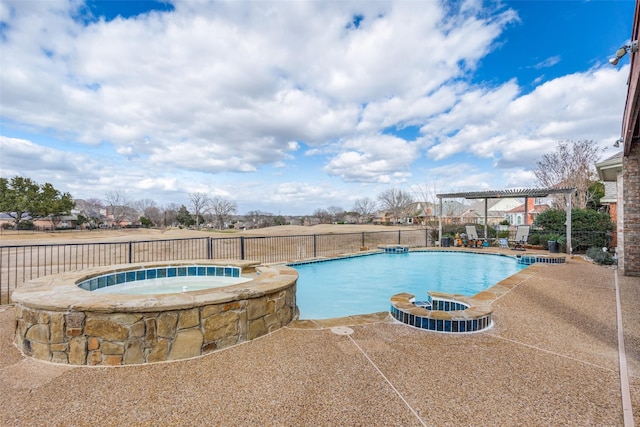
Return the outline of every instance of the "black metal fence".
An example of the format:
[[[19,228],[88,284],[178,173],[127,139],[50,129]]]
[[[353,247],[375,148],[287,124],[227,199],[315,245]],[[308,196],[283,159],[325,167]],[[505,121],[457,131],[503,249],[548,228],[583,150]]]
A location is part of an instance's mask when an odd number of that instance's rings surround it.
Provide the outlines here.
[[[400,244],[415,247],[433,246],[433,229],[411,229],[388,231],[335,234],[322,234],[260,237],[256,236],[245,236],[225,238],[214,238],[208,237],[177,239],[98,243],[76,243],[0,246],[0,305],[9,303],[12,290],[26,281],[43,276],[92,267],[141,262],[148,262],[193,259],[248,259],[266,263],[283,262],[358,252],[365,248],[375,248],[379,245]]]

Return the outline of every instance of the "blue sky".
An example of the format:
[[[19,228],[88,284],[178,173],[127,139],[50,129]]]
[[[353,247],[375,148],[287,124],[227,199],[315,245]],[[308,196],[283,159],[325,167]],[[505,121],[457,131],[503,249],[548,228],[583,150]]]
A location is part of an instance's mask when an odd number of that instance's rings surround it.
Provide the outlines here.
[[[356,199],[376,196],[392,186],[411,192],[418,198],[431,198],[435,192],[536,187],[533,171],[540,156],[554,151],[559,141],[589,139],[597,141],[606,158],[614,153],[613,142],[619,138],[627,86],[628,56],[613,68],[607,61],[631,35],[634,1],[401,1],[397,2],[249,1],[115,1],[3,0],[0,6],[0,177],[26,176],[71,193],[75,197],[104,199],[107,191],[122,190],[130,200],[153,199],[159,206],[189,204],[189,193],[202,192],[236,201],[240,213],[256,210],[278,214],[304,215],[334,205],[350,211]]]

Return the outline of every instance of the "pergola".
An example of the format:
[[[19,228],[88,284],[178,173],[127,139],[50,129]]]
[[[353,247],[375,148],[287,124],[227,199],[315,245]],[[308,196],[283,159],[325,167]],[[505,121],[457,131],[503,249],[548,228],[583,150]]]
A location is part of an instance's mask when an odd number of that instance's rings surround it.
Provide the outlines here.
[[[437,194],[439,201],[439,242],[442,238],[442,227],[443,199],[453,199],[457,198],[472,199],[485,199],[484,219],[484,238],[488,239],[487,228],[488,206],[487,199],[514,198],[525,198],[525,207],[524,224],[528,225],[528,218],[526,210],[528,203],[528,199],[532,197],[535,198],[546,197],[552,194],[568,194],[566,216],[567,249],[572,253],[571,232],[571,194],[575,192],[575,188],[557,188],[555,189],[515,189],[452,193]]]

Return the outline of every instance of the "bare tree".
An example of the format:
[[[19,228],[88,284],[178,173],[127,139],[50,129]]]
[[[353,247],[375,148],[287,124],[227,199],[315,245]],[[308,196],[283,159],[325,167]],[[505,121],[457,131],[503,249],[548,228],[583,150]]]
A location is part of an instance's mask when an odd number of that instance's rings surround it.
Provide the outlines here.
[[[384,191],[377,196],[382,208],[390,212],[397,223],[400,217],[405,213],[410,204],[414,202],[413,196],[409,193],[397,188],[391,188]]]
[[[178,211],[180,210],[180,206],[174,203],[172,203],[167,205],[164,209],[162,213],[163,216],[162,223],[164,227],[171,226],[175,226],[177,223],[177,219]]]
[[[564,141],[559,143],[554,153],[542,155],[541,160],[537,161],[537,168],[534,172],[539,184],[546,188],[576,188],[576,193],[572,200],[572,207],[586,208],[587,204],[594,197],[589,191],[590,186],[597,178],[595,164],[598,159],[600,151],[595,142],[591,140],[582,140],[578,141]],[[567,195],[561,194],[553,197],[553,206],[558,209],[567,209]]]
[[[368,197],[366,197],[361,199],[357,199],[354,203],[352,210],[358,214],[360,222],[370,222],[374,214],[377,209],[377,205],[375,201]]]
[[[104,208],[102,201],[96,198],[92,198],[84,200],[76,200],[76,207],[80,212],[86,219],[89,227],[96,227],[100,224],[102,216],[101,212]]]
[[[210,210],[213,215],[215,219],[217,228],[220,229],[224,229],[226,223],[230,220],[232,215],[236,214],[237,210],[237,206],[235,202],[216,196],[210,200],[209,207],[210,205]]]
[[[120,189],[115,189],[117,190],[110,191],[105,194],[105,199],[109,213],[111,214],[115,225],[118,226],[127,218],[127,216],[132,214],[131,202],[127,197],[124,191]]]
[[[332,218],[331,214],[325,209],[317,209],[313,212],[313,216],[319,219],[321,224],[327,224],[331,222],[331,218]]]
[[[328,213],[331,215],[334,222],[340,222],[344,220],[345,212],[345,211],[342,207],[336,206],[329,206],[327,209]]]
[[[200,219],[202,215],[208,211],[210,202],[211,202],[208,196],[204,193],[195,192],[197,193],[190,193],[189,196],[196,224],[196,229],[200,229]]]

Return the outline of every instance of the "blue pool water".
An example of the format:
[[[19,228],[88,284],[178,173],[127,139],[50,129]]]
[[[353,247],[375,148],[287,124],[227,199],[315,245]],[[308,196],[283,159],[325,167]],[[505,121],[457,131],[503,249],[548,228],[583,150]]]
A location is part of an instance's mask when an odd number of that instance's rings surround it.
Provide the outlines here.
[[[361,256],[308,264],[292,265],[299,273],[297,288],[297,304],[300,310],[300,319],[323,319],[361,314],[365,314],[389,310],[391,296],[401,292],[407,292],[415,295],[417,301],[426,299],[428,290],[472,296],[521,270],[527,266],[517,264],[515,259],[503,256],[450,252],[427,251],[402,254],[378,254],[367,256]]]

